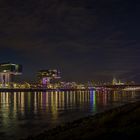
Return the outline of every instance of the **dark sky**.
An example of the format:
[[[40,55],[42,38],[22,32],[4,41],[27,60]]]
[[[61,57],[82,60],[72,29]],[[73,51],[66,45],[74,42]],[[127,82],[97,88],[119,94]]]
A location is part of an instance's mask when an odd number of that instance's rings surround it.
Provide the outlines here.
[[[0,0],[0,62],[5,62],[10,61],[10,62],[22,64],[24,69],[23,74],[23,79],[34,79],[38,70],[43,69],[59,69],[64,80],[69,81],[87,81],[96,80],[109,81],[115,76],[118,78],[125,80],[135,80],[140,82],[140,8],[140,2],[133,0]]]

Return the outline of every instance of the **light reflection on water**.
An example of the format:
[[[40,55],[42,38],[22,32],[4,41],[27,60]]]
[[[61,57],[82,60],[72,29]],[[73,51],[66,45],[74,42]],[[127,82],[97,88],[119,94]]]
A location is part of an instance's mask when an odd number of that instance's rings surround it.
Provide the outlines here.
[[[123,104],[127,102],[133,101],[139,99],[139,92],[106,91],[102,92],[96,91],[90,90],[92,91],[66,91],[38,92],[1,92],[0,95],[0,139],[4,140],[5,139],[18,139],[32,134],[36,134],[44,130],[44,129],[48,129],[56,126],[56,125],[90,115],[91,115],[109,108]]]

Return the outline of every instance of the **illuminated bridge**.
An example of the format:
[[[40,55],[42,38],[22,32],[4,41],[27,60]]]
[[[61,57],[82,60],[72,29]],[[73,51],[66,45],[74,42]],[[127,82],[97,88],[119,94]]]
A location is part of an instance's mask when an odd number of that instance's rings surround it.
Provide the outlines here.
[[[101,85],[97,86],[99,85],[95,86],[95,89],[99,89],[103,88],[115,90],[122,90],[120,89],[127,90],[140,90],[140,84],[137,84],[133,85]]]

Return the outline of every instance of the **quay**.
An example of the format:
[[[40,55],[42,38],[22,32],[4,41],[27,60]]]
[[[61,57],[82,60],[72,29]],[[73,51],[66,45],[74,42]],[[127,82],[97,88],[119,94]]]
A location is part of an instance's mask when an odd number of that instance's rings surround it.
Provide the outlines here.
[[[16,89],[12,88],[11,89],[7,88],[8,89],[4,88],[3,89],[1,88],[0,87],[0,92],[47,92],[60,91],[87,91],[90,89],[55,89],[43,88],[45,89],[41,88],[35,88],[37,89],[29,88],[22,88],[24,89],[18,88],[20,89],[14,88]]]

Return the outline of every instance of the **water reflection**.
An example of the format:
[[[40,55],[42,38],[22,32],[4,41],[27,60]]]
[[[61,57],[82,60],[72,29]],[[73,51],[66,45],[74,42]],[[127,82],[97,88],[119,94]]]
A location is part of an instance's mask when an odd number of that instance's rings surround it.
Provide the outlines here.
[[[105,106],[109,103],[108,102],[116,103],[114,102],[128,101],[129,99],[133,99],[136,95],[136,93],[134,92],[127,92],[123,91],[119,92],[118,91],[106,92],[101,92],[92,90],[90,91],[77,91],[79,92],[73,91],[69,91],[63,92],[65,91],[59,92],[61,91],[45,92],[36,92],[32,93],[30,92],[26,93],[22,92],[16,92],[12,93],[4,92],[0,93],[0,110],[3,112],[8,113],[9,111],[15,113],[18,111],[19,114],[19,112],[23,115],[27,114],[26,110],[31,111],[35,114],[42,110],[46,112],[49,111],[51,111],[53,116],[57,117],[57,114],[58,110],[62,110],[75,108],[75,107],[79,106],[80,108],[86,106],[84,105],[89,105],[93,111],[96,111],[96,106],[99,104],[103,106]]]
[[[131,101],[138,99],[139,95],[140,94],[135,92],[117,91],[97,91],[91,90],[89,91],[66,91],[38,92],[1,92],[0,95],[0,134],[3,134],[3,138],[7,138],[8,139],[10,137],[14,139],[18,137],[20,137],[31,134],[31,133],[43,131],[41,130],[48,128],[55,126],[60,123],[74,120],[75,119],[79,118],[92,114],[96,113],[105,109],[113,107],[113,106],[122,104],[126,102]]]

